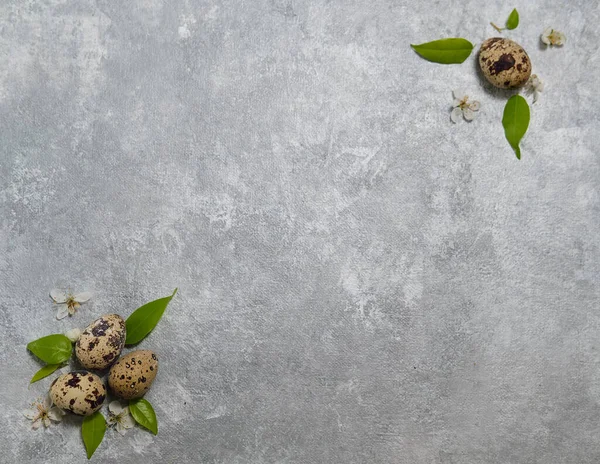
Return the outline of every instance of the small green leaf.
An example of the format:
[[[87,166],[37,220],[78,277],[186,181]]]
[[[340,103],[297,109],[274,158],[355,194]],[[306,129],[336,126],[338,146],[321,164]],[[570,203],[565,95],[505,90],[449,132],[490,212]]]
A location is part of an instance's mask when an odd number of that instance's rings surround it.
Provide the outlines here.
[[[410,46],[422,57],[430,61],[438,63],[447,64],[462,63],[468,58],[471,53],[473,48],[473,44],[467,40],[462,38],[448,38],[417,45]]]
[[[518,27],[519,23],[519,14],[516,8],[514,9],[513,9],[508,18],[506,24],[506,29],[511,30],[513,30]]]
[[[502,123],[505,130],[506,139],[514,150],[518,159],[521,159],[521,154],[519,144],[522,138],[527,131],[530,120],[530,111],[529,106],[524,98],[519,95],[513,95],[507,102],[503,114]]]
[[[37,382],[38,381],[48,376],[54,372],[59,368],[61,364],[49,364],[45,366],[44,366],[39,370],[35,373],[30,382],[31,383]]]
[[[59,334],[53,334],[31,342],[27,345],[27,349],[29,350],[39,358],[48,364],[58,364],[66,361],[71,357],[72,351],[72,343],[65,335]]]
[[[167,306],[176,293],[178,289],[176,288],[171,296],[155,300],[144,305],[134,311],[126,320],[126,345],[130,345],[138,343],[152,331],[161,318]]]
[[[150,431],[156,436],[158,432],[158,425],[156,415],[150,403],[146,400],[142,398],[129,401],[129,409],[136,422]]]
[[[81,431],[87,454],[87,458],[90,459],[93,454],[102,441],[106,430],[106,422],[104,416],[98,411],[93,414],[84,418],[82,424]]]

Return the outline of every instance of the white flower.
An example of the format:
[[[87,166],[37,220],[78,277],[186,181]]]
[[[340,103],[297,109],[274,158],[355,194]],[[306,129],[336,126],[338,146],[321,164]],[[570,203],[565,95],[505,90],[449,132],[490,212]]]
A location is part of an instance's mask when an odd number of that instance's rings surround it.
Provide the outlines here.
[[[532,74],[527,83],[527,88],[529,93],[533,94],[533,102],[535,103],[538,99],[540,94],[544,89],[544,84],[539,78],[536,74]]]
[[[60,422],[65,412],[57,407],[52,405],[52,401],[48,395],[43,399],[38,399],[38,401],[33,403],[31,409],[25,410],[23,413],[26,418],[33,421],[32,427],[36,431],[42,423],[46,428],[51,425],[51,421]]]
[[[541,40],[544,44],[554,46],[562,46],[566,41],[566,36],[562,32],[555,30],[551,28],[547,28],[541,36]]]
[[[63,334],[73,343],[77,342],[82,333],[82,331],[78,328],[74,328],[64,333],[66,334]]]
[[[472,121],[475,117],[475,112],[480,110],[480,103],[477,101],[469,101],[469,97],[463,92],[458,90],[454,90],[453,93],[454,96],[453,109],[451,113],[451,120],[455,123],[457,123],[461,115],[468,121]]]
[[[92,296],[90,292],[85,292],[77,294],[67,293],[53,288],[50,293],[51,298],[55,303],[60,305],[56,316],[57,319],[62,319],[68,315],[72,316],[81,303],[87,302]]]
[[[129,408],[127,406],[123,407],[119,401],[113,401],[109,404],[109,408],[110,416],[108,422],[110,426],[116,426],[117,431],[122,435],[124,435],[128,429],[132,428],[135,424],[135,421],[129,412]]]

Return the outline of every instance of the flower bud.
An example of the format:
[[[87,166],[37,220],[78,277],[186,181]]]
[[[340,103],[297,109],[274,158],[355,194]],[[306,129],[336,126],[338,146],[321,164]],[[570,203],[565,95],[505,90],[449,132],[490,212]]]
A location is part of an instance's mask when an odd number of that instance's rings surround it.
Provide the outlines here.
[[[73,328],[65,333],[65,336],[73,343],[74,343],[78,340],[82,333],[82,331],[78,328]]]

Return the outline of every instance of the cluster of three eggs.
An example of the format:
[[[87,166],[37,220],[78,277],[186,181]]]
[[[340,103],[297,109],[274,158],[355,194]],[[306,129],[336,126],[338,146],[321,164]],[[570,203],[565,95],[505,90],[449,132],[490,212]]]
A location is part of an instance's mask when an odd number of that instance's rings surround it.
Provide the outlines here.
[[[108,386],[115,396],[127,400],[141,397],[147,392],[155,378],[158,370],[158,361],[154,352],[147,350],[138,350],[120,357],[126,338],[126,324],[122,317],[116,314],[109,314],[101,317],[90,324],[82,333],[75,345],[75,355],[84,369],[103,371],[110,368],[108,375]],[[67,373],[55,379],[50,388],[50,395],[53,402],[57,407],[81,415],[88,416],[100,409],[106,397],[106,387],[99,376],[87,370],[80,370]]]

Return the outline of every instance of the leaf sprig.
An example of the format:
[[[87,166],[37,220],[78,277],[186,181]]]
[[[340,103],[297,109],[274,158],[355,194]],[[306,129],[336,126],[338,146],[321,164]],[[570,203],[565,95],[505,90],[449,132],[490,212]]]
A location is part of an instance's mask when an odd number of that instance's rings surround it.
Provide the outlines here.
[[[55,372],[58,368],[60,368],[62,364],[49,364],[44,366],[35,373],[30,382],[30,384],[38,381],[50,375]]]
[[[519,145],[528,128],[530,120],[530,109],[526,100],[521,95],[513,95],[507,102],[504,109],[502,123],[505,131],[505,135],[507,140],[515,152],[517,159],[521,160],[521,151]]]
[[[27,345],[27,349],[30,351],[40,359],[48,364],[59,364],[66,361],[71,357],[72,351],[72,343],[65,335],[59,334],[53,334],[41,338],[31,342]]]
[[[491,22],[490,24],[499,32],[501,32],[506,29],[507,30],[513,30],[517,28],[519,24],[519,14],[516,8],[514,8],[510,14],[506,22],[506,24],[504,28],[499,27],[495,23]]]
[[[422,57],[430,61],[443,64],[458,64],[464,62],[470,55],[473,49],[473,44],[464,38],[446,38],[417,45],[411,44],[411,47]]]
[[[178,291],[177,287],[170,296],[158,299],[148,303],[135,310],[126,320],[126,345],[131,345],[139,343],[142,340],[153,330],[161,318],[167,306]]]
[[[139,399],[130,400],[129,405],[129,409],[136,422],[153,433],[156,436],[158,432],[158,424],[155,412],[151,404],[143,398],[137,398]]]
[[[72,354],[72,346],[71,342],[65,335],[59,334],[54,334],[36,340],[31,342],[27,345],[27,349],[47,364],[36,372],[29,383],[34,383],[50,375],[67,362],[70,358]]]
[[[104,416],[98,411],[93,414],[84,418],[81,426],[82,436],[86,450],[88,460],[91,458],[95,451],[102,441],[104,437],[106,429],[106,422]]]

